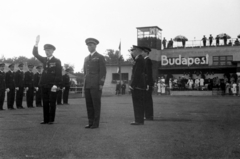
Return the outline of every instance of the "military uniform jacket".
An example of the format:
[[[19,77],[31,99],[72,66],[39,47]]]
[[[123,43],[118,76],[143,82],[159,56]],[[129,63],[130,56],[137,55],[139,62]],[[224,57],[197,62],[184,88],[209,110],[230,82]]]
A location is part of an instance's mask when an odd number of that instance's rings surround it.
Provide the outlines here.
[[[5,90],[6,89],[5,76],[5,72],[0,71],[0,90]]]
[[[141,56],[143,55],[139,55],[135,60],[135,64],[133,65],[132,72],[131,82],[130,86],[134,89],[136,88],[137,89],[144,89],[145,91],[146,87],[146,79],[144,71],[145,69],[145,62],[143,57]]]
[[[62,80],[63,78],[63,82],[61,83],[63,83],[63,87],[70,87],[70,79],[69,75],[65,74],[64,76],[63,74]]]
[[[96,52],[91,56],[90,55],[85,58],[84,65],[84,88],[99,88],[99,85],[104,85],[106,73],[105,58],[100,54]]]
[[[27,71],[26,73],[25,71],[24,85],[24,87],[33,87],[33,79],[34,81],[33,76],[33,72]]]
[[[146,84],[151,87],[155,84],[153,83],[152,70],[152,62],[150,58],[148,57],[144,59],[145,63],[145,73],[147,78],[146,79]]]
[[[62,81],[62,70],[61,61],[58,59],[54,57],[53,57],[49,60],[47,60],[47,57],[42,57],[42,56],[38,54],[38,47],[36,47],[34,46],[33,50],[33,54],[39,61],[43,63],[43,70],[41,78],[39,84],[39,86],[45,86],[52,87],[53,85],[60,86]]]
[[[41,76],[41,75],[38,71],[36,74],[35,72],[33,79],[33,83],[34,87],[39,87],[39,83]]]
[[[5,83],[6,81],[6,88],[10,88],[8,89],[12,88],[15,88],[15,81],[14,74],[16,73],[9,71],[6,73]]]
[[[18,87],[23,87],[24,85],[24,72],[19,70],[16,72],[15,73],[15,86]]]

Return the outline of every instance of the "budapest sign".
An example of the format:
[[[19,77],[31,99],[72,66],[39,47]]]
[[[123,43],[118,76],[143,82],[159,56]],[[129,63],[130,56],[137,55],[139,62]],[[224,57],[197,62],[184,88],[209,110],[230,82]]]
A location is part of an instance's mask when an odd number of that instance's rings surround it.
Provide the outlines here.
[[[161,65],[164,66],[170,66],[179,65],[180,66],[184,65],[188,66],[195,65],[208,65],[209,63],[209,55],[207,54],[206,56],[196,57],[183,57],[180,55],[177,57],[167,57],[166,55],[162,55],[161,58]]]

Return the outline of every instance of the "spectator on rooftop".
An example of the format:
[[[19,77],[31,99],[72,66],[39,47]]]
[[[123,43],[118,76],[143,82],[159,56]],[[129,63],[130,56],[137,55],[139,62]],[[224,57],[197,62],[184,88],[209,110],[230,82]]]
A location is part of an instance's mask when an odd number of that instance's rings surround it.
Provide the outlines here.
[[[206,39],[205,34],[202,39],[204,48],[206,46],[206,42],[207,38]]]

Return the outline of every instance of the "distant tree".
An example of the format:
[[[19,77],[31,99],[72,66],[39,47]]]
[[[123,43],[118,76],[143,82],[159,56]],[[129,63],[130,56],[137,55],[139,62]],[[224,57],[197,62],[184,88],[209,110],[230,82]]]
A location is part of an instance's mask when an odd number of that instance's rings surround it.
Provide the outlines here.
[[[77,72],[73,74],[77,77],[77,83],[79,84],[83,84],[84,80],[84,74],[80,72]]]
[[[74,71],[75,66],[71,64],[67,63],[66,64],[65,63],[63,67],[66,71],[66,69],[70,69],[70,71],[68,72],[73,73]]]
[[[118,55],[120,54],[118,50],[116,51],[112,49],[108,49],[107,48],[106,53],[105,59],[107,64],[118,64],[118,61],[123,62],[124,62],[124,60],[122,56],[123,55]]]

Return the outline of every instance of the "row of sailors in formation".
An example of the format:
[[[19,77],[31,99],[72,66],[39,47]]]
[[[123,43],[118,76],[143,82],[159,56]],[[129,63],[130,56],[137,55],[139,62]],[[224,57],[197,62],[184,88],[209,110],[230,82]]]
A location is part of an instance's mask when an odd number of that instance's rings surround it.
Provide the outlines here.
[[[34,75],[32,71],[34,67],[33,65],[29,64],[28,67],[29,70],[24,73],[23,70],[23,62],[18,65],[19,71],[18,69],[15,73],[14,70],[14,64],[11,64],[7,67],[9,67],[9,71],[5,73],[4,71],[5,65],[4,63],[0,63],[0,110],[4,110],[3,108],[5,97],[5,92],[7,92],[7,108],[10,110],[15,110],[14,106],[15,96],[16,98],[16,107],[19,109],[23,109],[22,103],[24,94],[25,91],[26,93],[26,99],[27,107],[32,108],[33,108],[34,92],[36,92],[36,96],[35,99],[36,103],[36,107],[42,107],[42,102],[41,87],[38,86],[41,77],[42,67],[43,66],[36,66],[37,71]],[[66,73],[67,74],[63,76],[63,81],[62,88],[66,88],[64,87],[65,85],[68,89],[70,86],[70,82],[68,74]],[[69,88],[67,91],[67,97],[68,99]],[[66,70],[67,73],[70,70]]]

